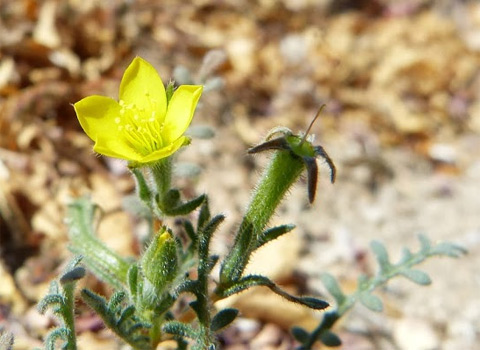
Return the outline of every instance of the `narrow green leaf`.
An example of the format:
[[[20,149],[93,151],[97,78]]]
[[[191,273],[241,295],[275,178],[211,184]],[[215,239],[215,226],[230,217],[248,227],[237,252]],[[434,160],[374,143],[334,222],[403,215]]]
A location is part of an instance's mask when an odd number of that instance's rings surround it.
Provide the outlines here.
[[[106,299],[99,295],[87,289],[82,289],[81,294],[83,300],[94,310],[99,314],[102,318],[106,316],[109,310],[108,309]]]
[[[266,277],[257,275],[248,275],[237,281],[227,288],[218,291],[222,297],[227,297],[241,292],[251,287],[256,286],[269,286],[275,284]]]
[[[296,340],[302,344],[306,343],[309,339],[310,338],[310,334],[307,331],[300,327],[296,326],[294,326],[293,328],[292,326],[291,332],[293,336]]]
[[[40,313],[43,314],[45,313],[48,307],[61,306],[65,304],[65,300],[63,296],[58,294],[48,294],[38,303],[37,308]]]
[[[47,336],[45,341],[46,349],[49,350],[55,350],[55,347],[57,340],[61,339],[65,341],[66,342],[69,338],[69,330],[66,328],[61,327],[63,328],[57,328],[51,331]],[[64,345],[61,347],[63,348],[66,346]]]
[[[325,331],[320,337],[321,342],[326,346],[331,347],[336,347],[341,345],[342,344],[341,339],[334,333],[329,331]]]
[[[329,303],[323,300],[312,297],[302,297],[296,298],[298,297],[292,297],[298,300],[298,302],[306,306],[315,310],[322,310],[330,306]]]
[[[121,327],[125,322],[132,318],[132,317],[135,313],[135,307],[132,305],[130,305],[124,309],[121,314],[116,323],[117,328],[118,327]]]
[[[281,296],[287,300],[296,303],[301,304],[308,307],[316,310],[320,310],[324,309],[330,305],[327,302],[313,297],[297,297],[290,294],[286,292],[279,287],[272,281],[265,276],[257,275],[248,275],[236,282],[230,287],[220,291],[217,291],[224,297],[232,295],[240,292],[254,286],[263,286],[267,287],[275,293]]]
[[[402,271],[401,274],[413,282],[418,284],[421,285],[428,285],[432,282],[428,274],[422,271],[414,269],[407,269],[409,270]]]
[[[271,241],[274,240],[287,233],[294,229],[296,226],[292,224],[285,224],[287,225],[282,225],[270,228],[262,232],[259,236],[257,240],[257,248],[258,248]]]
[[[360,301],[364,306],[373,311],[377,312],[381,312],[383,309],[383,304],[381,300],[377,296],[373,295],[368,292],[361,292],[359,296]]]
[[[116,291],[110,298],[110,299],[108,302],[107,306],[110,311],[110,312],[115,313],[120,305],[125,299],[126,295],[126,293],[122,291]]]
[[[218,312],[212,319],[210,327],[211,331],[216,332],[223,328],[227,326],[232,322],[234,321],[237,316],[239,311],[237,309],[231,308],[227,308]]]
[[[208,198],[206,198],[201,207],[197,221],[197,232],[199,232],[207,223],[210,220],[211,216],[209,206]]]
[[[183,226],[185,230],[186,234],[187,234],[191,241],[195,243],[197,241],[197,237],[193,226],[191,222],[188,220],[184,220],[183,222]]]
[[[172,207],[163,207],[161,206],[162,211],[167,215],[171,216],[175,216],[186,215],[190,213],[196,209],[196,208],[202,204],[205,199],[206,195],[201,195],[191,200],[177,205],[178,206]]]
[[[218,228],[219,225],[224,221],[225,217],[224,215],[220,214],[221,215],[217,215],[210,220],[198,233],[202,236],[202,240],[199,244],[199,248],[200,252],[203,252],[208,251],[210,240],[213,234]]]
[[[192,339],[196,339],[197,335],[198,336],[194,329],[189,325],[176,321],[169,321],[165,323],[164,323],[162,327],[163,332],[175,335],[180,337],[184,337]]]
[[[342,291],[336,279],[331,275],[327,273],[323,273],[321,277],[322,282],[328,291],[334,298],[337,304],[337,305],[341,305],[345,300],[346,297]]]

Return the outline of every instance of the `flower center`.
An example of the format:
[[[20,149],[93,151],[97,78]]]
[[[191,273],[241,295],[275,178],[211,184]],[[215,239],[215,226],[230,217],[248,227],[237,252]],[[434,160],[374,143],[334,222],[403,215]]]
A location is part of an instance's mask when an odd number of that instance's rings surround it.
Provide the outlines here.
[[[163,140],[161,135],[161,131],[163,127],[159,122],[155,110],[148,111],[144,108],[137,107],[135,104],[127,104],[122,100],[120,100],[120,117],[115,118],[115,122],[118,126],[118,130],[128,143],[143,156],[150,154],[163,147]]]

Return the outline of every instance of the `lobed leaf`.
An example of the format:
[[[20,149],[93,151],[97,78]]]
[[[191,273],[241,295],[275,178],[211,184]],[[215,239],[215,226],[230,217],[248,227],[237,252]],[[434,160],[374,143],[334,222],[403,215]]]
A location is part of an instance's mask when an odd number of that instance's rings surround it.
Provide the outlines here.
[[[340,338],[334,333],[330,331],[326,331],[320,336],[320,340],[325,346],[332,347],[336,347],[341,345],[342,343]]]
[[[389,259],[388,253],[385,247],[381,242],[377,241],[372,241],[370,245],[379,265],[380,265],[380,269],[381,273],[388,270],[391,266]]]
[[[196,339],[198,336],[197,332],[189,325],[182,323],[178,321],[168,321],[162,325],[162,331],[166,333],[172,334],[180,337],[184,337],[192,339]]]
[[[359,299],[362,304],[369,309],[376,312],[381,312],[383,309],[383,304],[380,298],[368,292],[363,292],[359,294]]]
[[[431,279],[428,274],[422,271],[414,269],[407,269],[409,270],[402,271],[401,274],[413,282],[418,284],[421,285],[428,285],[432,283]]]
[[[227,308],[218,312],[212,319],[210,327],[211,331],[216,332],[225,327],[235,320],[239,312],[237,309],[231,308]]]
[[[341,305],[345,301],[346,297],[344,293],[342,291],[336,279],[331,275],[327,273],[325,273],[321,275],[321,280],[324,285],[329,293],[333,296],[337,304],[337,305]]]
[[[296,326],[294,326],[293,328],[292,326],[291,332],[293,336],[298,342],[302,343],[302,344],[307,342],[309,340],[310,336],[310,335],[307,331],[300,327]]]

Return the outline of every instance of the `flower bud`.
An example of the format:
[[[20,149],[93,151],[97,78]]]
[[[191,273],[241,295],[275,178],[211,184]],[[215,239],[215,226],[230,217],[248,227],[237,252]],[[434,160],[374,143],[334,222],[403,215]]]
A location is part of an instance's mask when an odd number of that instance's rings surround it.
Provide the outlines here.
[[[154,238],[148,247],[142,258],[141,263],[143,273],[145,277],[155,288],[157,293],[162,293],[176,277],[178,269],[178,264],[176,243],[170,232],[166,228],[162,228]]]

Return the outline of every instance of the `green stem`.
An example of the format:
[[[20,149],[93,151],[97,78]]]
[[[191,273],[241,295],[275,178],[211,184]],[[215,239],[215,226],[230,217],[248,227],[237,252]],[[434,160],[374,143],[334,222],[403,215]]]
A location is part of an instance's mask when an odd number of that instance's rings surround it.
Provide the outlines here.
[[[171,189],[172,164],[171,157],[167,157],[160,160],[156,162],[150,167],[160,200],[162,200],[167,192]]]
[[[197,286],[195,294],[199,308],[197,314],[200,327],[200,340],[193,349],[206,350],[210,349],[215,343],[215,334],[210,330],[211,323],[210,302],[208,290],[209,270],[208,266],[209,264],[209,248],[211,235],[200,231],[198,245],[198,273]]]
[[[75,307],[74,298],[74,294],[75,282],[71,283],[68,283],[63,286],[64,292],[65,303],[62,307],[62,315],[65,326],[69,331],[68,335],[68,339],[66,343],[67,345],[66,350],[76,350],[77,346],[75,329],[74,320],[74,311]]]
[[[249,258],[255,247],[259,235],[265,228],[284,196],[297,179],[304,169],[304,164],[301,158],[286,150],[280,150],[275,153],[270,164],[265,171],[255,191],[241,224],[232,249],[226,258],[222,266],[220,278],[220,282],[227,285],[240,278],[248,262]]]

